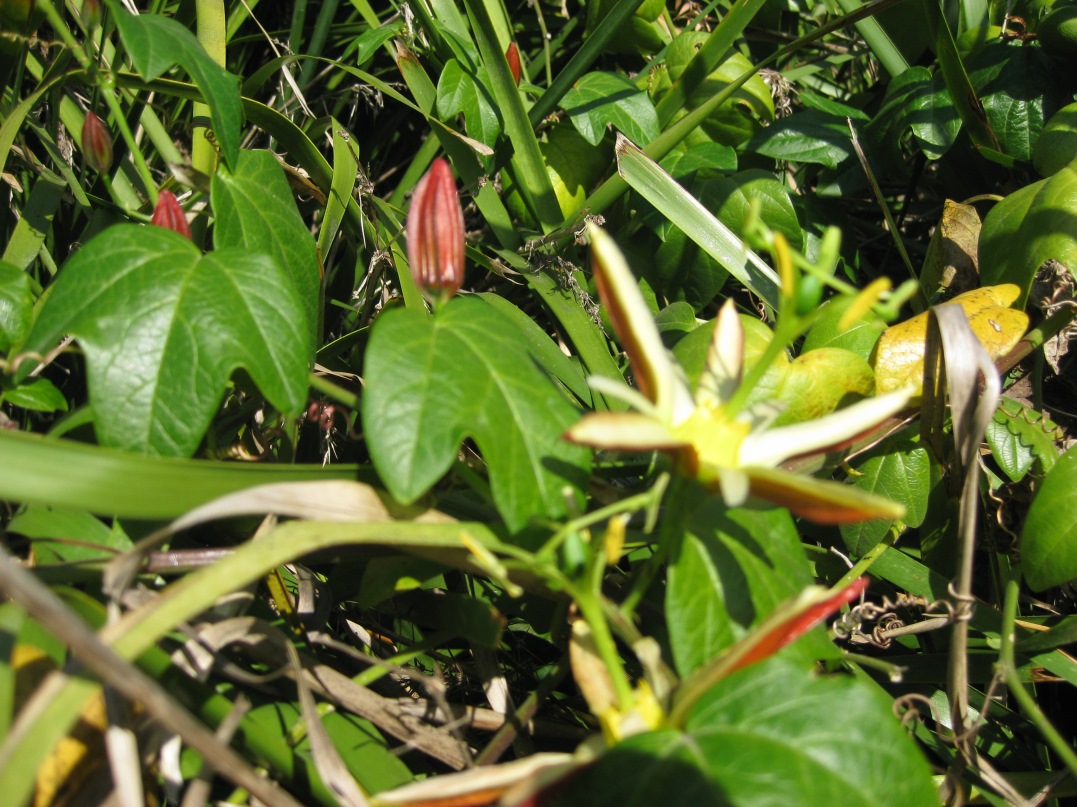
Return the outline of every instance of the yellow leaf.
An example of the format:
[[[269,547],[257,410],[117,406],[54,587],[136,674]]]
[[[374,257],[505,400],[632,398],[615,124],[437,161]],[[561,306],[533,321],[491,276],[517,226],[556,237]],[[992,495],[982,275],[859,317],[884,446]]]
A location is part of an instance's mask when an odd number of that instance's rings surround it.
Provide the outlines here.
[[[998,359],[1010,351],[1027,331],[1029,321],[1025,312],[1010,307],[1020,294],[1019,288],[1011,283],[971,290],[958,296],[950,302],[963,308],[973,331],[992,359]],[[922,387],[923,366],[929,313],[925,312],[906,321],[890,327],[881,335],[872,357],[877,395],[911,386],[919,393]]]
[[[74,803],[84,784],[105,762],[103,732],[107,725],[103,694],[99,689],[83,708],[79,720],[69,735],[61,739],[36,772],[36,784],[33,802],[34,807],[59,807]],[[21,708],[55,668],[55,663],[40,649],[29,644],[19,643],[12,650],[11,665],[16,674],[15,708]]]

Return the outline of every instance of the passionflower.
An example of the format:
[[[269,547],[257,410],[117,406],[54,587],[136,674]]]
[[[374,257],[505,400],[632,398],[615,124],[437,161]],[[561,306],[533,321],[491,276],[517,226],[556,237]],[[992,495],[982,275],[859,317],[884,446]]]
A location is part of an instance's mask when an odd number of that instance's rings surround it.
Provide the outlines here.
[[[727,302],[718,316],[706,366],[694,395],[682,371],[672,360],[621,252],[605,233],[593,225],[589,226],[596,286],[631,363],[638,391],[618,382],[592,377],[590,384],[600,391],[628,401],[637,411],[589,413],[564,435],[575,443],[608,450],[642,451],[657,450],[671,454],[679,470],[698,479],[707,488],[721,495],[730,507],[740,506],[749,498],[767,500],[817,523],[838,524],[879,518],[896,519],[904,517],[904,506],[843,484],[784,471],[780,464],[793,457],[818,452],[851,440],[907,406],[910,391],[902,390],[868,398],[818,419],[780,427],[772,427],[781,410],[780,404],[768,401],[736,410],[729,405],[741,382],[744,357],[744,331],[731,301]]]
[[[407,248],[411,271],[417,285],[430,297],[443,300],[452,297],[463,285],[465,266],[465,235],[463,214],[452,172],[447,161],[439,157],[416,185],[407,219]]]

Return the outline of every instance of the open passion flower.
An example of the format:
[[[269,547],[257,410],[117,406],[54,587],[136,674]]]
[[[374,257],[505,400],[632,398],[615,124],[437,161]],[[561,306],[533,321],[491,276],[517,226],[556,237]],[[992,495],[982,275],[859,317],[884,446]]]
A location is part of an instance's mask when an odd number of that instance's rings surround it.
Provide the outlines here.
[[[592,224],[589,229],[597,288],[631,363],[639,391],[605,379],[591,378],[590,383],[599,391],[628,401],[638,411],[589,413],[564,435],[571,441],[601,449],[633,451],[660,450],[673,456],[679,469],[722,495],[729,507],[740,506],[750,497],[766,500],[818,523],[839,524],[879,518],[898,519],[905,515],[902,505],[843,484],[791,473],[779,466],[792,457],[819,452],[844,443],[906,407],[910,392],[903,390],[868,398],[818,419],[780,427],[771,427],[782,409],[772,401],[735,410],[728,405],[740,384],[744,357],[744,332],[731,300],[719,313],[705,368],[694,396],[680,368],[672,362],[625,259],[610,237]]]

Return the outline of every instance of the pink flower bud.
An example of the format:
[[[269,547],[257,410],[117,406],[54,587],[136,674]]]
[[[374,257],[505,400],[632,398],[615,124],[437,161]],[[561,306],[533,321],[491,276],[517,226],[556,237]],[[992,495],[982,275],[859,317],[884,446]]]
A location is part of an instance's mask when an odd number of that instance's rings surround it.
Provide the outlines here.
[[[168,190],[161,190],[158,195],[158,200],[151,220],[151,224],[171,230],[193,241],[191,230],[183,210],[174,194]]]
[[[518,86],[521,80],[522,74],[521,62],[519,52],[515,42],[510,42],[505,54],[512,75],[516,85]]]
[[[411,271],[417,285],[428,295],[445,300],[454,295],[463,284],[465,264],[465,237],[463,213],[449,163],[438,157],[416,186],[407,218],[407,248]]]
[[[108,173],[113,161],[113,146],[111,136],[102,120],[94,112],[87,112],[82,129],[82,148],[87,164],[100,173]]]

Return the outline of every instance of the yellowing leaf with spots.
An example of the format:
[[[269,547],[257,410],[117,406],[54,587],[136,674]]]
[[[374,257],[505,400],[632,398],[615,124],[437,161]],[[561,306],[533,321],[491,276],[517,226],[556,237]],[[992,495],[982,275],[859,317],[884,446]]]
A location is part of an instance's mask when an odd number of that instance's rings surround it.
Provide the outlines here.
[[[949,303],[960,305],[964,310],[974,333],[993,359],[998,359],[1010,351],[1024,335],[1029,323],[1028,316],[1022,311],[1010,307],[1020,294],[1020,289],[1013,283],[976,289],[959,295]],[[911,386],[918,395],[922,387],[923,366],[929,313],[924,312],[883,332],[876,346],[872,359],[875,375],[877,395]]]

